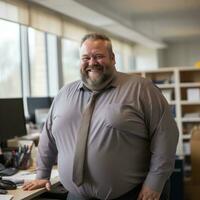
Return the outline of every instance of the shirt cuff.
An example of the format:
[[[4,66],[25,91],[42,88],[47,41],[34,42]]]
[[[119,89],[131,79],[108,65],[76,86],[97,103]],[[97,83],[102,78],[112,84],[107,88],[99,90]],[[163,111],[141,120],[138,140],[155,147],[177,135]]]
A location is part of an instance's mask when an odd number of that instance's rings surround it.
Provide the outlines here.
[[[51,175],[51,171],[45,170],[37,170],[36,179],[45,179],[49,180]]]
[[[149,173],[146,178],[144,182],[144,185],[148,186],[148,187],[157,192],[161,193],[168,178],[168,176],[166,175],[151,174]]]

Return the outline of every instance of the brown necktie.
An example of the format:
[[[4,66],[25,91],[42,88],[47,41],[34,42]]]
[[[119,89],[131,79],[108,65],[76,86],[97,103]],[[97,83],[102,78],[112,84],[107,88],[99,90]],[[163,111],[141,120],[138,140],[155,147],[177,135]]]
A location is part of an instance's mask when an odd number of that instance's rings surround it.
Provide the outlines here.
[[[84,169],[85,156],[87,143],[88,134],[90,126],[90,123],[92,115],[94,109],[95,103],[97,96],[101,93],[97,92],[93,92],[93,93],[83,113],[82,117],[76,145],[74,161],[73,166],[73,182],[78,186],[79,186],[83,183]]]

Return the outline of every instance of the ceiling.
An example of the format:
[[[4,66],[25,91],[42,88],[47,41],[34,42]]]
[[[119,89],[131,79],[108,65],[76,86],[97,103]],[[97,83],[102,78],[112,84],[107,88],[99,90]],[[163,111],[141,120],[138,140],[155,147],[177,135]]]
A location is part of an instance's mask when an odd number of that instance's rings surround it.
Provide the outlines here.
[[[168,42],[191,40],[193,40],[200,37],[200,0],[135,0],[28,0],[34,2],[35,2],[61,13],[105,30],[111,32],[119,37],[126,38],[134,42],[139,43],[154,48],[161,48],[166,47]]]

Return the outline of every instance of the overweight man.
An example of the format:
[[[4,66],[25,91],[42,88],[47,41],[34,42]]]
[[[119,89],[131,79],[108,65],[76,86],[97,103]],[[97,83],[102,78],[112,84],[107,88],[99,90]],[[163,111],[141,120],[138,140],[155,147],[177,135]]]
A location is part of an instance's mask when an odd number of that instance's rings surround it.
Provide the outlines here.
[[[37,179],[33,181],[25,183],[23,187],[24,190],[31,190],[42,187],[50,188],[50,182],[49,180],[52,167],[57,157],[58,169],[61,183],[69,192],[67,200],[160,200],[164,200],[169,199],[169,179],[174,167],[175,155],[178,138],[178,132],[176,124],[170,112],[169,106],[158,88],[149,80],[133,75],[118,72],[115,67],[115,56],[112,49],[111,41],[107,36],[96,33],[91,33],[83,37],[80,47],[80,80],[71,83],[64,86],[55,98],[52,105],[39,142],[37,161]]]

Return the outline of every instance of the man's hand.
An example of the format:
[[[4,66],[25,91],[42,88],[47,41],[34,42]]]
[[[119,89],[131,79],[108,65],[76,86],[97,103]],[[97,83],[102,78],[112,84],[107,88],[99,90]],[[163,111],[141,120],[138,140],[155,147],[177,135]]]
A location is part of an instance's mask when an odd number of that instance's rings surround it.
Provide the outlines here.
[[[140,192],[137,200],[159,200],[160,198],[160,193],[155,191],[148,187],[143,185],[143,186]]]
[[[51,184],[49,180],[43,179],[39,179],[41,180],[34,180],[29,182],[25,182],[23,186],[22,187],[23,190],[27,190],[28,191],[41,188],[45,187],[49,192],[51,185]]]

